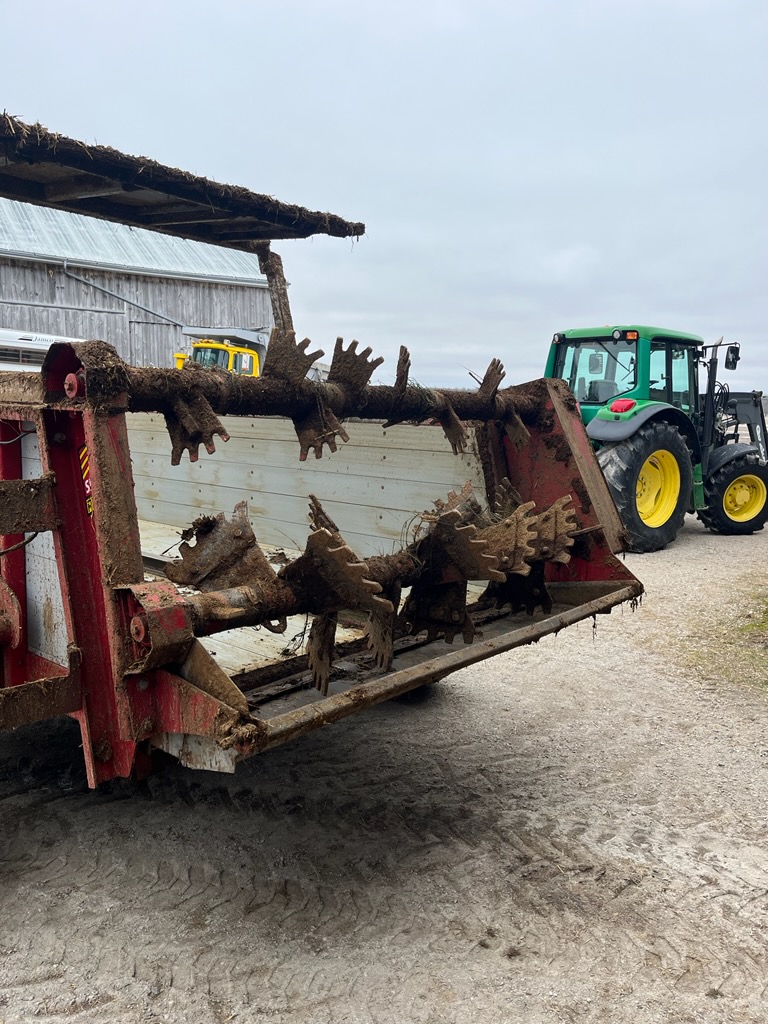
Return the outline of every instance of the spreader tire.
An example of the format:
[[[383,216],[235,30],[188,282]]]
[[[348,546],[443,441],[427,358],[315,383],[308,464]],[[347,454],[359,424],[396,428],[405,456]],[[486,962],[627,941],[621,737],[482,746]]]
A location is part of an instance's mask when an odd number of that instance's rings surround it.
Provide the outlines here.
[[[699,511],[698,516],[708,529],[721,534],[750,534],[762,529],[768,517],[768,467],[761,466],[756,453],[747,453],[730,461],[712,474],[705,482],[705,495],[707,507]]]
[[[629,539],[629,550],[636,552],[650,552],[663,549],[674,539],[682,526],[690,498],[692,485],[692,467],[690,453],[683,437],[677,428],[666,422],[655,420],[642,425],[635,434],[623,441],[603,447],[596,455]]]

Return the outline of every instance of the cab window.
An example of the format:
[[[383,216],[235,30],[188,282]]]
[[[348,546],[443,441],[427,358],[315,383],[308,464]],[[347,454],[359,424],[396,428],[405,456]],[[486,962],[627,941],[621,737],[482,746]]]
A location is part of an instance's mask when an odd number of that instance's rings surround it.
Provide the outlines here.
[[[693,384],[695,363],[695,350],[686,345],[672,345],[671,350],[671,370],[672,404],[690,412],[696,401]]]
[[[667,347],[662,343],[653,343],[651,349],[649,371],[650,376],[649,383],[649,400],[667,402]]]
[[[203,347],[198,347],[193,350],[193,361],[205,367],[210,368],[220,367],[225,370],[228,369],[228,358],[225,350]]]
[[[696,350],[694,346],[672,342],[654,341],[651,345],[649,395],[650,400],[666,402],[689,412],[696,409],[697,405],[695,364],[696,358]]]
[[[236,353],[233,358],[233,372],[244,375],[253,375],[253,355],[249,353]]]
[[[618,395],[631,390],[636,386],[636,343],[625,339],[601,338],[562,341],[558,347],[554,375],[565,379],[579,402],[590,404],[604,404]]]

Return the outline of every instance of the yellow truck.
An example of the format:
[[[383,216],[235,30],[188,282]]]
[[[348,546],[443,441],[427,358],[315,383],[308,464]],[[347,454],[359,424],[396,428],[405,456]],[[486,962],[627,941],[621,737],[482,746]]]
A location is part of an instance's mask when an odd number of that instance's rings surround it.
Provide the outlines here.
[[[217,368],[248,377],[259,377],[266,353],[268,334],[261,331],[225,328],[215,329],[207,329],[184,327],[181,332],[186,336],[198,339],[192,342],[192,353],[174,353],[175,367],[180,369],[189,361],[210,368]]]

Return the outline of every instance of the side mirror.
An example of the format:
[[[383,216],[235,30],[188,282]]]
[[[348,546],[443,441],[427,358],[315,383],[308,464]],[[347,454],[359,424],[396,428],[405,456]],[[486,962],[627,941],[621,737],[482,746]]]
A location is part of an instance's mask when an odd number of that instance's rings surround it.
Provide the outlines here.
[[[724,366],[728,370],[735,370],[740,358],[739,345],[731,345],[727,348]]]
[[[589,361],[588,366],[590,375],[593,376],[601,375],[603,372],[604,358],[602,354],[593,352],[589,356]]]

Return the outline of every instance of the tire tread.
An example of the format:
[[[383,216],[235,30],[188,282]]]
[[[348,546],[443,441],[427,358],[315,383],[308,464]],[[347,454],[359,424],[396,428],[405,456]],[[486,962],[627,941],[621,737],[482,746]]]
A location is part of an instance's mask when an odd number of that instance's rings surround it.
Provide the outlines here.
[[[692,467],[690,453],[683,435],[675,426],[665,421],[655,420],[645,424],[626,440],[605,446],[598,451],[597,458],[629,539],[629,551],[645,553],[663,549],[673,540],[683,525],[692,484]],[[637,476],[648,455],[659,449],[666,449],[676,456],[681,476],[681,491],[675,511],[662,526],[656,528],[645,526],[637,511],[635,496]]]
[[[748,452],[728,462],[713,473],[705,482],[705,497],[707,501],[707,507],[698,511],[698,517],[709,531],[726,535],[748,535],[763,529],[768,517],[768,499],[756,516],[744,523],[738,523],[732,520],[726,515],[722,506],[722,498],[727,487],[731,483],[739,476],[748,473],[760,477],[768,488],[768,467],[761,466],[757,452]],[[742,471],[734,473],[734,468]]]

